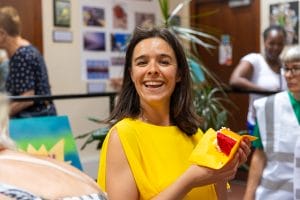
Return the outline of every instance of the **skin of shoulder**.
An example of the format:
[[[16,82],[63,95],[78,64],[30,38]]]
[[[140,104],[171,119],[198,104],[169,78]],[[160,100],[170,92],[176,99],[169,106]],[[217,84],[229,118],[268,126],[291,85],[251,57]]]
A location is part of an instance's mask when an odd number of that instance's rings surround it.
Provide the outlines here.
[[[49,162],[49,165],[37,164],[39,163],[14,160],[1,160],[0,171],[5,170],[7,173],[1,173],[0,177],[0,181],[19,188],[34,194],[38,196],[51,199],[55,199],[59,197],[74,196],[79,196],[88,194],[99,193],[101,192],[94,180],[82,172],[78,169],[64,162],[45,157],[28,155],[23,153],[18,152],[8,153],[26,160],[29,159],[37,159],[43,162],[44,161]],[[57,167],[52,167],[51,164],[55,165]],[[58,169],[60,168],[64,169],[65,171]]]

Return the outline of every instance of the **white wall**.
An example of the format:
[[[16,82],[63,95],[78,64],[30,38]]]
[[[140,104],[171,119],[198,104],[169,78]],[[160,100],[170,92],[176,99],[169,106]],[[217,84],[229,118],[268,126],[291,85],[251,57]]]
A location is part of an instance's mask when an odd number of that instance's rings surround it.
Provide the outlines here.
[[[43,34],[44,56],[47,64],[52,92],[54,94],[69,94],[86,93],[86,82],[81,80],[81,57],[80,53],[81,49],[80,42],[80,23],[81,21],[79,13],[80,1],[71,1],[71,27],[66,29],[58,29],[53,26],[53,4],[52,0],[42,0],[43,30]],[[95,123],[88,121],[86,117],[90,116],[103,119],[107,117],[109,113],[109,102],[108,98],[96,98],[90,98],[67,100],[56,100],[55,103],[59,115],[68,115],[71,125],[72,131],[75,136],[97,128],[99,125]],[[79,151],[81,160],[85,171],[91,176],[95,178],[97,173],[99,153],[96,149],[95,143],[94,145],[90,145],[83,151]],[[73,43],[54,43],[52,40],[52,35],[54,30],[63,30],[72,32],[73,36]],[[188,14],[188,6],[181,12],[183,16],[182,21],[186,25],[189,21]],[[182,2],[179,0],[172,0],[170,8],[174,8],[177,2]],[[76,141],[79,148],[82,144],[83,141],[77,141]],[[160,10],[156,11],[160,14]]]

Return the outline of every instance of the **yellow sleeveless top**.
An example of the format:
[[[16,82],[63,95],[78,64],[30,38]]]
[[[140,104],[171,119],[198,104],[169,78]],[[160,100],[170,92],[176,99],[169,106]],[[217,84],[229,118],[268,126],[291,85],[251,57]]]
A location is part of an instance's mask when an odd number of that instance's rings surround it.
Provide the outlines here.
[[[120,121],[111,129],[116,128],[125,153],[127,158],[137,186],[139,191],[141,200],[151,199],[170,185],[190,166],[188,159],[194,148],[203,134],[199,128],[198,133],[192,136],[188,136],[181,131],[177,126],[158,126],[146,123],[135,119],[127,118]],[[207,200],[218,199],[213,185],[208,185],[206,186],[198,187],[189,192],[184,199],[187,200],[196,200],[203,199]],[[110,131],[105,140],[101,151],[98,175],[98,185],[106,192],[105,179],[107,146],[110,133]]]

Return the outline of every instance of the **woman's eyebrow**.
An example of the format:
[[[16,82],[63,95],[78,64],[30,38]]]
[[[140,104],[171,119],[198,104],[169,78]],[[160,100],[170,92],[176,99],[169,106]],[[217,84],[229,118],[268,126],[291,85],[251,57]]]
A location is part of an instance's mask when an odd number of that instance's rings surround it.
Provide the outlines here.
[[[133,61],[136,61],[142,59],[144,59],[148,56],[142,55],[139,56],[133,59]]]

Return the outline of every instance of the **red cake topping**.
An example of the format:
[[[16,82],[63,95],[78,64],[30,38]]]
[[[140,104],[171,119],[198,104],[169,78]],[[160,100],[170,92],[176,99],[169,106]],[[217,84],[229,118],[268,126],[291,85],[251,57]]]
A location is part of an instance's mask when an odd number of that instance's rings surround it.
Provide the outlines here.
[[[230,153],[232,148],[233,148],[236,142],[235,140],[231,138],[219,131],[217,133],[217,143],[221,151],[224,153],[225,153],[228,157]]]

